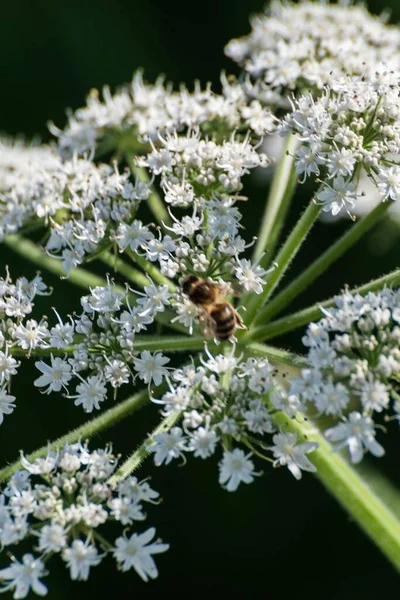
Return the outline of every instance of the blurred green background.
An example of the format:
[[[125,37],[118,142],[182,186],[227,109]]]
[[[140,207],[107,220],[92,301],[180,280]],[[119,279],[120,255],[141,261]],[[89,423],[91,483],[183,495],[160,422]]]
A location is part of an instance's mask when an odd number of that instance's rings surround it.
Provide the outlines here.
[[[298,484],[286,470],[271,471],[232,495],[222,490],[217,483],[217,462],[196,460],[181,468],[175,465],[157,470],[148,462],[139,476],[152,474],[152,485],[161,492],[165,502],[149,510],[148,524],[157,526],[157,533],[172,545],[169,553],[158,556],[160,578],[146,585],[134,573],[118,574],[111,559],[94,569],[88,583],[72,583],[60,561],[52,561],[48,597],[54,599],[95,597],[99,600],[157,597],[164,592],[175,596],[196,598],[212,592],[220,597],[273,599],[300,596],[329,599],[374,598],[399,581],[395,572],[378,551],[313,477],[307,476]],[[0,66],[2,85],[0,100],[0,130],[8,134],[40,135],[42,140],[48,139],[46,120],[65,125],[65,107],[78,108],[91,87],[114,86],[130,80],[134,70],[143,66],[148,81],[163,73],[174,82],[212,81],[217,87],[221,68],[233,73],[236,69],[222,53],[228,39],[248,33],[248,14],[263,9],[262,0],[205,2],[195,3],[125,0],[35,0],[2,1],[1,8],[0,41]],[[24,365],[23,376],[14,381],[13,393],[17,396],[18,408],[1,427],[0,464],[16,459],[20,447],[28,452],[85,420],[83,413],[65,398],[39,395],[31,383],[37,375],[33,363]],[[337,293],[345,282],[355,286],[398,266],[400,245],[397,238],[388,253],[374,256],[364,240],[290,307],[290,311]],[[97,439],[99,446],[112,438],[116,452],[128,453],[138,444],[149,427],[158,420],[156,408],[135,415]],[[53,297],[43,299],[36,316],[50,313],[54,304],[62,315],[79,309],[79,290],[44,273],[45,280],[56,288]],[[347,225],[342,222],[331,226],[318,224],[291,272],[298,272],[334,240]],[[266,183],[249,181],[246,188],[251,200],[245,207],[244,222],[253,235],[266,195]],[[397,430],[386,438],[387,456],[377,464],[395,484],[400,484]],[[9,264],[13,276],[33,276],[36,269],[0,247],[0,267]],[[400,3],[369,2],[372,13],[391,6],[393,22],[399,21]],[[302,351],[299,332],[277,341],[295,351]],[[297,195],[287,226],[292,226],[307,199]],[[372,240],[379,246],[382,227]]]

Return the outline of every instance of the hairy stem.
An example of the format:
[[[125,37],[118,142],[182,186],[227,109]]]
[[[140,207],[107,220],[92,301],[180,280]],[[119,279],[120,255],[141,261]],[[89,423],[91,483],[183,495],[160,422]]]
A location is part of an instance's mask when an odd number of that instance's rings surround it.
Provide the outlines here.
[[[289,419],[284,413],[280,412],[271,415],[275,423],[280,430],[296,432],[299,442],[315,442],[319,443],[319,448],[310,455],[310,459],[317,469],[317,477],[391,562],[400,572],[400,523],[392,511],[344,458],[338,454],[333,452],[332,448],[327,442],[312,422],[305,420],[300,414],[294,419]]]
[[[69,282],[86,289],[90,287],[103,286],[108,284],[105,279],[79,267],[72,270],[67,278],[61,265],[61,261],[48,256],[37,244],[17,234],[13,234],[5,237],[3,243],[25,259],[54,274],[68,279]],[[125,291],[122,287],[120,290]]]
[[[135,337],[134,348],[134,352],[141,352],[147,350],[152,352],[161,351],[168,353],[181,352],[186,352],[190,350],[203,350],[205,341],[202,336],[178,336],[165,335],[159,336],[151,335],[138,335]],[[62,356],[66,354],[72,354],[76,349],[76,344],[61,348],[38,348],[29,352],[21,348],[13,346],[10,350],[10,354],[14,356],[35,357]],[[92,349],[89,346],[89,353]]]
[[[76,428],[59,438],[49,443],[26,456],[29,462],[46,455],[49,450],[56,450],[68,443],[72,443],[82,439],[90,438],[103,430],[113,426],[126,417],[146,404],[149,398],[149,391],[146,389],[141,391],[94,418],[88,421],[81,426]],[[18,469],[22,468],[20,460],[18,460],[0,470],[0,483],[11,477]]]
[[[119,481],[125,479],[133,473],[140,465],[149,454],[149,441],[156,435],[167,431],[178,421],[181,416],[181,412],[178,411],[163,419],[160,423],[146,439],[138,449],[118,468],[108,481],[111,485],[115,485]]]
[[[294,299],[310,285],[321,275],[350,248],[361,239],[361,237],[377,223],[390,206],[390,202],[381,203],[366,216],[358,221],[355,225],[351,225],[348,231],[341,237],[327,250],[304,271],[279,293],[268,304],[258,315],[253,324],[261,323],[265,323],[291,303]]]
[[[244,320],[246,325],[250,327],[257,315],[259,311],[268,299],[284,275],[303,243],[319,215],[321,207],[312,200],[292,231],[276,258],[277,267],[267,276],[267,282],[265,285],[262,293],[258,295],[254,295],[246,305],[247,311]]]
[[[306,358],[287,351],[260,343],[251,343],[245,345],[245,351],[252,356],[260,356],[265,357],[274,362],[296,367],[305,367],[309,364]]]
[[[265,325],[255,327],[241,338],[241,343],[245,344],[251,340],[256,341],[265,341],[301,327],[313,321],[320,319],[323,315],[322,309],[326,309],[336,305],[333,297],[329,299],[318,303]],[[353,289],[350,293],[364,295],[370,292],[378,291],[387,286],[400,284],[400,268],[390,273],[363,285]]]

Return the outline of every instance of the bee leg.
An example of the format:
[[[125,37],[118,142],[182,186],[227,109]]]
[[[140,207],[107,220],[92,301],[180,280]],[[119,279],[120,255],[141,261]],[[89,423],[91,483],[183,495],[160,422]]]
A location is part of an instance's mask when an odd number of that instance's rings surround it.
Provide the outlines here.
[[[247,329],[246,325],[244,323],[241,318],[239,314],[235,311],[235,317],[236,327],[240,329]]]

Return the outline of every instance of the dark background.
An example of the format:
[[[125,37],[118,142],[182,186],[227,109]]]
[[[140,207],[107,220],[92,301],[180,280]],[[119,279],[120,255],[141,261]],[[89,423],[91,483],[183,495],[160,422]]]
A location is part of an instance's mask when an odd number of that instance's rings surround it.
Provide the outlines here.
[[[311,598],[373,598],[398,582],[397,575],[385,559],[314,478],[306,475],[299,484],[286,470],[270,471],[249,486],[243,486],[232,495],[219,488],[217,462],[196,460],[182,469],[174,465],[157,470],[148,462],[138,477],[153,474],[152,484],[166,499],[159,507],[150,507],[148,524],[157,526],[157,533],[172,545],[169,553],[156,557],[161,577],[145,586],[134,572],[118,574],[110,558],[92,571],[88,584],[72,583],[59,560],[50,562],[49,599],[86,598],[91,594],[100,600],[156,597],[166,592],[178,598],[203,596],[204,592],[215,592],[218,597],[272,599],[306,595]],[[235,66],[222,54],[228,39],[248,33],[248,14],[263,9],[262,0],[204,2],[200,3],[124,0],[22,1],[2,2],[1,6],[0,41],[0,130],[8,134],[40,135],[42,140],[48,140],[46,121],[52,120],[61,127],[65,122],[65,107],[79,108],[91,87],[114,86],[129,81],[135,68],[144,67],[146,79],[153,80],[161,72],[174,82],[212,81],[218,87],[220,69],[235,72]],[[1,427],[0,464],[16,459],[20,447],[28,452],[84,421],[83,412],[72,408],[72,400],[38,394],[32,383],[37,374],[32,362],[21,370],[24,376],[16,379],[12,387],[19,406]],[[363,241],[290,307],[290,311],[337,293],[345,282],[355,286],[398,266],[399,242],[392,243],[390,252],[376,255],[384,229],[380,228],[368,244]],[[140,442],[148,428],[158,420],[155,409],[134,416],[97,439],[99,446],[112,438],[116,451],[126,455]],[[56,288],[52,299],[43,299],[36,316],[49,312],[54,304],[62,315],[79,308],[79,290],[45,273],[45,280]],[[331,226],[318,225],[291,271],[295,274],[333,241],[347,225],[342,223]],[[266,192],[266,184],[249,181],[246,190],[252,201],[246,204],[244,219],[251,237],[258,222]],[[387,457],[378,463],[387,476],[399,484],[397,431],[387,439]],[[35,268],[0,247],[0,268],[9,263],[12,276],[34,276]],[[301,352],[300,337],[297,333],[276,342],[287,348]],[[298,193],[288,221],[288,228],[294,223],[306,200]],[[385,4],[393,8],[392,21],[398,21],[400,5],[394,0]],[[368,3],[372,12],[383,9],[380,2]]]

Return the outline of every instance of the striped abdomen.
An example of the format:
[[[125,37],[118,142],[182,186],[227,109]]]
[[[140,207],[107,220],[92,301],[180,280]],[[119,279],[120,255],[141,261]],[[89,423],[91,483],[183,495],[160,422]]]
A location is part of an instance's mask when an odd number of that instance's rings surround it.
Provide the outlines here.
[[[233,334],[237,325],[236,312],[229,303],[228,302],[215,304],[209,314],[214,323],[215,336],[221,341],[229,339]]]

